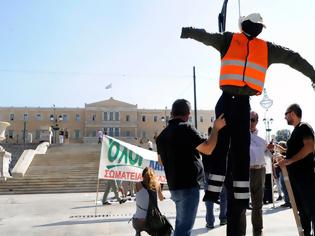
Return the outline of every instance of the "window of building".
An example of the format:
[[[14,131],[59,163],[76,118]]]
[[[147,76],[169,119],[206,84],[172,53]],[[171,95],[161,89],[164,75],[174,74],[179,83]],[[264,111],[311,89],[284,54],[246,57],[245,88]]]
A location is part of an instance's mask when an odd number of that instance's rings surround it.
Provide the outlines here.
[[[130,116],[128,115],[126,115],[126,122],[129,122],[130,120]]]
[[[107,132],[109,136],[114,136],[114,132],[113,128],[107,128]]]
[[[141,133],[141,138],[146,138],[146,133],[147,132],[143,131]]]
[[[69,116],[66,114],[62,114],[62,121],[68,121],[69,120]]]
[[[125,133],[126,137],[130,137],[131,135],[131,133],[128,129]]]
[[[119,112],[115,112],[115,121],[119,121],[120,119],[120,117]]]
[[[114,128],[114,135],[115,137],[119,137],[120,135],[120,128]]]
[[[215,119],[214,116],[211,116],[211,120],[210,118],[211,122],[214,122]]]
[[[91,135],[93,136],[91,137],[96,137],[96,131],[94,131],[96,130],[92,131]]]
[[[107,112],[103,112],[103,119],[104,121],[108,121],[108,113]]]
[[[144,115],[143,114],[141,119],[143,123],[144,122],[146,121],[146,116]]]
[[[23,119],[24,121],[28,121],[29,120],[29,116],[28,113],[24,113],[23,115]]]
[[[80,114],[76,114],[75,116],[75,120],[78,121],[80,121]]]
[[[112,121],[113,121],[114,116],[114,112],[109,112],[109,120]]]
[[[38,122],[39,121],[43,119],[43,117],[41,113],[37,113],[35,116],[35,118]]]
[[[111,111],[109,112],[104,112],[103,115],[103,121],[119,121],[120,119],[120,114],[119,112],[115,112]],[[127,117],[126,118],[127,120]]]
[[[189,123],[192,123],[192,118],[193,117],[189,116]]]
[[[200,116],[200,122],[203,122],[204,121],[203,116]]]
[[[12,121],[14,121],[14,114],[12,112],[9,116],[9,120]]]
[[[157,122],[158,118],[158,116],[154,115],[153,117],[153,121],[156,122]]]
[[[74,137],[75,139],[79,139],[80,137],[80,130],[74,130]]]

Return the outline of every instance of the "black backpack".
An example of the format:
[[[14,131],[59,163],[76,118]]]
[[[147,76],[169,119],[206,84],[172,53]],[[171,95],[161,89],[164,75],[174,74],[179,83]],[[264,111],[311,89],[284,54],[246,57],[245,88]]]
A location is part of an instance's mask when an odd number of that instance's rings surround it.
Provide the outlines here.
[[[146,218],[146,225],[147,231],[150,235],[159,236],[170,236],[172,231],[173,231],[173,227],[172,226],[166,217],[166,216],[161,213],[157,205],[156,192],[147,189],[149,196],[149,203]]]

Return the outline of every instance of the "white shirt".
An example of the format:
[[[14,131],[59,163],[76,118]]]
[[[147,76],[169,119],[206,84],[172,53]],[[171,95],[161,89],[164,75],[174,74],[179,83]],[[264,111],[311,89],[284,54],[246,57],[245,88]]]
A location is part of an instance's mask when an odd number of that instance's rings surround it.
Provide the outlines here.
[[[251,132],[250,154],[250,166],[259,165],[264,165],[266,164],[265,160],[266,150],[267,152],[266,146],[267,148],[267,142],[262,138],[257,135],[258,131],[254,131],[256,132]]]
[[[135,218],[141,219],[145,219],[146,217],[149,201],[149,195],[147,190],[143,187],[136,193],[136,213],[132,216]]]
[[[153,143],[150,141],[148,141],[147,145],[149,149],[153,149]]]
[[[98,132],[98,138],[102,138],[103,137],[103,133],[100,129]]]

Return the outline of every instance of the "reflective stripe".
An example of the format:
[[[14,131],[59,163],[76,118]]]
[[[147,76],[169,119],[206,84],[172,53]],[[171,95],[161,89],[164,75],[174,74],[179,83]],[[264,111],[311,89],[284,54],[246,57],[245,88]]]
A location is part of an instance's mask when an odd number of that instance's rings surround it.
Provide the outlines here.
[[[228,80],[232,79],[234,80],[241,81],[243,80],[243,76],[236,74],[223,74],[225,75],[221,75],[220,78],[221,82],[223,80]],[[249,82],[256,85],[260,87],[263,87],[264,86],[264,82],[263,82],[251,77],[245,76],[244,79],[244,81]]]
[[[251,77],[246,76],[245,75],[244,80],[256,85],[262,87],[264,86],[264,82],[263,82]]]
[[[208,185],[208,186],[207,190],[212,192],[216,192],[220,193],[222,190],[222,186],[220,187],[221,186]]]
[[[222,60],[221,62],[221,66],[235,65],[236,66],[245,66],[245,61],[239,60]]]
[[[235,199],[249,199],[250,195],[250,193],[249,192],[243,193],[238,193],[234,192],[234,195]]]
[[[283,176],[284,181],[285,180],[289,180],[289,177],[287,176]]]
[[[221,64],[222,68],[224,66],[240,66],[244,67],[245,65],[245,61],[239,60],[222,60]],[[265,74],[267,70],[267,69],[260,65],[256,63],[247,61],[246,67],[251,68],[252,68],[261,72]]]
[[[243,80],[243,76],[236,74],[225,74],[220,76],[220,80],[232,79],[241,81]]]
[[[249,67],[259,71],[265,74],[267,70],[267,69],[263,67],[258,64],[251,62],[247,62],[246,68],[247,67]]]
[[[249,188],[249,181],[233,181],[233,187],[245,188]]]
[[[208,176],[209,180],[218,181],[223,182],[225,180],[225,176],[221,175],[209,174]]]

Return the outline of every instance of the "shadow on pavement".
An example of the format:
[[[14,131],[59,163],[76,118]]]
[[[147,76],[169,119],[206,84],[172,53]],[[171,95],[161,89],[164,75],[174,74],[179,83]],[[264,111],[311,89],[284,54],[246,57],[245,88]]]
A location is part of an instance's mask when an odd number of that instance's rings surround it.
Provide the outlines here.
[[[81,220],[72,220],[62,221],[54,223],[41,225],[36,225],[32,227],[47,227],[54,226],[71,225],[88,224],[96,224],[103,223],[120,222],[124,222],[124,220],[127,224],[130,219],[131,218],[119,218],[115,219],[105,219]]]

